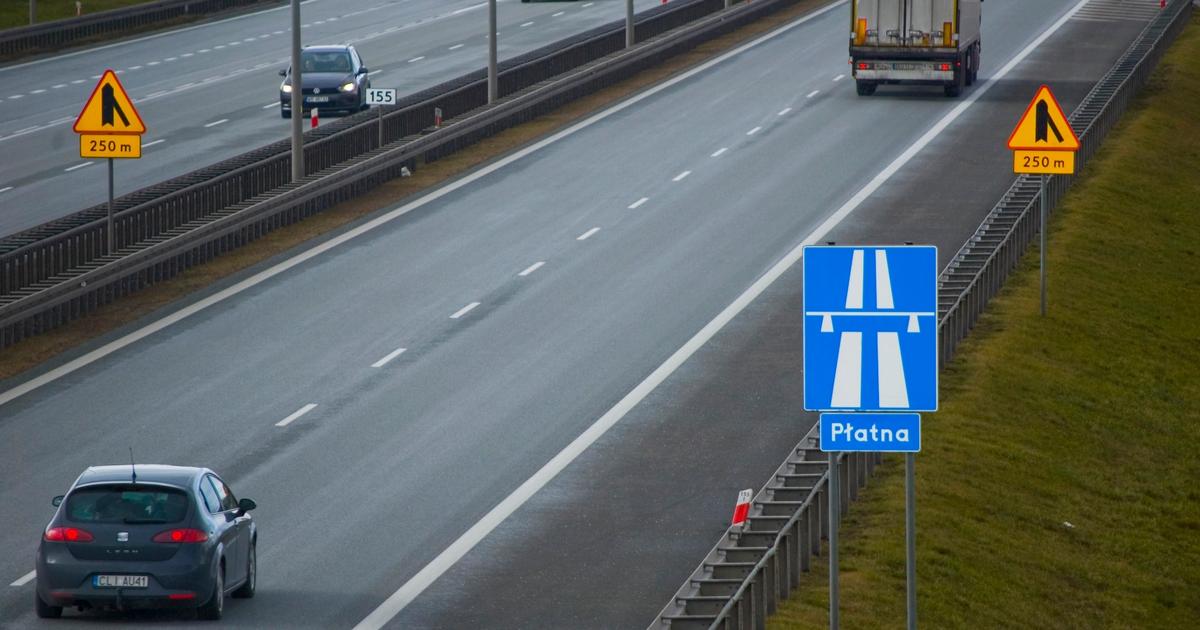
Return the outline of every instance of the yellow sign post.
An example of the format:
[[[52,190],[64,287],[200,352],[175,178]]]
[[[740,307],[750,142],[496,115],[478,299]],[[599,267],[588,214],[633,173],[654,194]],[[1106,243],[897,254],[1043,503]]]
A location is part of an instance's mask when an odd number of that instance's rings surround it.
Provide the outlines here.
[[[120,83],[115,72],[110,69],[104,72],[74,124],[74,131],[80,136],[80,157],[85,158],[107,158],[109,194],[107,234],[108,253],[115,249],[115,233],[113,227],[114,159],[136,159],[141,157],[141,135],[146,132],[146,128],[132,101]]]
[[[1042,85],[1009,138],[1008,148],[1013,151],[1013,168],[1015,173],[1039,174],[1041,310],[1042,315],[1046,315],[1046,233],[1047,229],[1046,190],[1047,175],[1069,175],[1074,173],[1076,168],[1076,153],[1080,147],[1079,140],[1049,87]]]

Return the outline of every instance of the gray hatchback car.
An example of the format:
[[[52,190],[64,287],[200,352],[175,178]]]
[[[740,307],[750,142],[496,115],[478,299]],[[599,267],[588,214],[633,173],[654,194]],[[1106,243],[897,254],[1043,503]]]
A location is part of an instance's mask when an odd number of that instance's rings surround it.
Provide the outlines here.
[[[255,595],[257,527],[248,512],[257,506],[251,499],[237,500],[227,485],[210,469],[160,465],[119,465],[88,468],[79,476],[66,495],[53,498],[57,511],[44,532],[36,557],[36,611],[39,617],[60,617],[64,608],[93,609],[194,608],[202,619],[220,619],[227,594],[245,599]]]

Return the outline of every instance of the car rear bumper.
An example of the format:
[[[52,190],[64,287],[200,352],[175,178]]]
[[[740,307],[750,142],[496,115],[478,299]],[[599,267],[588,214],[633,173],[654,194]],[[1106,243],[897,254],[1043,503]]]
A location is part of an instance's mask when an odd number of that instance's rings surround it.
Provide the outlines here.
[[[323,94],[319,97],[328,97],[327,101],[322,102],[311,100],[318,97],[311,95],[305,95],[303,106],[303,111],[307,112],[315,108],[321,110],[352,110],[360,107],[360,95],[356,92],[346,93],[340,92],[327,95]],[[285,111],[291,111],[291,95],[281,95],[280,102],[281,108]]]
[[[54,606],[72,607],[81,605],[96,608],[113,608],[117,609],[195,607],[209,600],[215,586],[215,571],[210,560],[190,553],[177,553],[172,559],[159,562],[112,561],[90,561],[77,559],[64,549],[55,549],[38,555],[36,566],[36,588],[43,601]],[[144,575],[148,577],[148,586],[144,588],[110,588],[93,586],[93,577],[101,574]]]

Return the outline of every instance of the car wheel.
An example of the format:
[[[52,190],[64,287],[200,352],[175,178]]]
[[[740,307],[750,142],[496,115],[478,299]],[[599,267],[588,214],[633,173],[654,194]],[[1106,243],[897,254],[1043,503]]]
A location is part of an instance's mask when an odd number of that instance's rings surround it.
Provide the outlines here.
[[[53,606],[46,603],[44,601],[37,592],[35,587],[34,592],[36,614],[40,618],[60,618],[64,609],[60,606]]]
[[[232,597],[237,598],[247,599],[254,597],[256,586],[256,575],[257,571],[256,562],[256,543],[252,543],[249,551],[249,555],[247,565],[247,577],[243,585],[233,592]]]
[[[197,615],[200,620],[217,620],[221,619],[223,613],[224,597],[224,567],[222,566],[218,571],[216,578],[214,592],[209,601],[202,605],[197,610]]]

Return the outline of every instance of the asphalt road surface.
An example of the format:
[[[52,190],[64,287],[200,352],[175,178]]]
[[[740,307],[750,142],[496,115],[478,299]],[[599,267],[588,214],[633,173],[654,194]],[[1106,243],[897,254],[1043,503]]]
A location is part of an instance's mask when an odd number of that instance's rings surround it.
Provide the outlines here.
[[[142,159],[118,161],[115,180],[118,196],[289,136],[289,123],[279,115],[279,71],[290,64],[290,10],[286,6],[0,68],[0,149],[6,157],[0,164],[0,237],[105,201],[108,192],[103,160],[81,160],[72,124],[105,67],[116,71],[147,126]],[[397,88],[405,95],[487,66],[487,4],[478,0],[310,0],[302,5],[303,44],[354,43],[371,71],[372,86]],[[502,0],[498,11],[499,57],[506,59],[625,16],[625,0],[543,3]],[[658,5],[657,0],[636,0],[638,11]]]
[[[259,595],[227,606],[226,625],[238,627],[351,627],[366,619],[397,628],[645,628],[725,528],[737,489],[760,486],[814,420],[800,411],[800,268],[777,265],[805,241],[935,243],[945,265],[1012,180],[1006,137],[1042,81],[1050,84],[1070,111],[1146,23],[1140,18],[1071,16],[1075,0],[1017,0],[986,5],[982,83],[954,101],[935,90],[884,87],[874,98],[857,98],[846,74],[844,4],[595,117],[572,132],[538,143],[306,250],[276,260],[44,367],[44,384],[15,398],[0,392],[0,546],[0,618],[14,627],[36,626],[28,579],[39,534],[54,509],[49,504],[86,465],[125,462],[130,446],[140,461],[208,465],[260,505]],[[128,624],[129,617],[67,614],[75,623]],[[195,622],[141,614],[138,627],[185,626]],[[308,405],[317,405],[282,428],[276,424]]]

